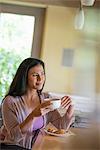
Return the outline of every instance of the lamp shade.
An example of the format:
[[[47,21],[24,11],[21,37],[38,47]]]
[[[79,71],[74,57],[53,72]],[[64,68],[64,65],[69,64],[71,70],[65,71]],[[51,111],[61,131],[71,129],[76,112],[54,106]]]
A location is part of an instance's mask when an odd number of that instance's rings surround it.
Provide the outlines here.
[[[95,1],[96,0],[81,0],[81,4],[85,6],[93,6],[93,5]]]
[[[76,14],[75,18],[75,22],[74,26],[75,24],[75,29],[77,29],[81,30],[83,28],[84,24],[84,11],[82,7],[80,10],[80,7]]]

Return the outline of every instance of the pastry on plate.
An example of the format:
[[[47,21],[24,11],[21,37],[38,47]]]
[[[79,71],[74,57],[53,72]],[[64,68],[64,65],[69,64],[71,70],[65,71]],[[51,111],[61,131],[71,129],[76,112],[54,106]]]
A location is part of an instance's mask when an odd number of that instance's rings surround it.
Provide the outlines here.
[[[66,130],[62,129],[58,129],[56,130],[52,128],[48,128],[48,130],[47,131],[52,133],[59,134],[65,134],[66,132]]]
[[[65,134],[66,132],[67,131],[63,129],[59,129],[56,131],[54,131],[54,133],[59,134]]]
[[[53,133],[57,131],[53,128],[48,128],[47,131]]]

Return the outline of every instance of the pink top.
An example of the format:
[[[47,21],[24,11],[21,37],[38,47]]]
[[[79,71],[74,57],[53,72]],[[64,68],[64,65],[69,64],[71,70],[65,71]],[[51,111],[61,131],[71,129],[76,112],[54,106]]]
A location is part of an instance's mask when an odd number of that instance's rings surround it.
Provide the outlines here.
[[[42,117],[44,116],[37,117],[33,119],[33,123],[30,126],[28,130],[25,134],[22,134],[21,130],[20,129],[19,124],[23,122],[25,119],[30,113],[30,112],[27,108],[23,99],[20,98],[22,97],[17,97],[7,96],[4,100],[2,106],[2,110],[3,120],[4,126],[7,131],[7,133],[5,139],[5,140],[29,149],[31,149],[32,139],[36,133],[35,130],[43,128],[43,126],[44,126],[50,122],[51,122],[58,128],[64,127],[64,129],[66,125],[67,127],[66,118],[66,114],[64,117],[60,117],[59,112],[55,110],[51,112],[49,112],[46,116]],[[42,96],[42,100],[44,98],[47,98],[44,93]],[[56,119],[56,118],[60,118],[61,119]]]

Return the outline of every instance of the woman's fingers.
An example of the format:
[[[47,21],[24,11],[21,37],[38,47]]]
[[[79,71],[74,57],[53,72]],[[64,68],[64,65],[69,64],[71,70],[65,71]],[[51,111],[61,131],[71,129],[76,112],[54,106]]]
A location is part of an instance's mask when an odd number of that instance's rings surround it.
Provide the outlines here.
[[[74,108],[71,98],[68,96],[64,96],[61,100],[61,104],[62,108],[65,108],[66,109],[67,117],[68,119],[72,118],[74,112]]]
[[[48,108],[41,108],[41,114],[44,115],[49,112],[51,111],[50,107],[46,107]]]
[[[72,102],[70,97],[68,96],[64,96],[61,100],[61,105],[62,107],[67,109],[71,104],[72,106]]]
[[[41,105],[40,103],[40,107],[41,115],[45,115],[47,113],[51,111],[51,105],[52,105],[51,101],[47,101],[43,102]]]
[[[61,106],[63,107],[61,108],[64,108],[68,109],[68,107],[73,103],[70,102]]]
[[[43,103],[38,105],[33,111],[33,116],[37,117],[47,113],[51,110],[48,110],[51,108],[49,108],[51,104],[51,102],[49,101],[45,101],[47,102],[43,102]],[[43,109],[42,111],[40,110]]]
[[[51,101],[46,101],[41,104],[40,105],[41,108],[44,108],[51,105]]]
[[[66,100],[62,102],[61,103],[62,106],[66,105],[72,102],[71,101],[69,98],[68,100]]]
[[[69,96],[65,96],[61,98],[61,103],[65,102],[63,101],[71,100],[71,98]]]

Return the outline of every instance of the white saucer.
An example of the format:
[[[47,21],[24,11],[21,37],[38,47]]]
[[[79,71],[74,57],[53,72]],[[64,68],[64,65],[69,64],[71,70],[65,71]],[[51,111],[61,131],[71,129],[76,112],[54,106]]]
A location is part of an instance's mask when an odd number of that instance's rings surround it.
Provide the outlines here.
[[[49,135],[60,137],[69,137],[67,136],[76,135],[74,133],[69,130],[69,131],[63,134],[59,134],[47,131],[46,129],[43,130]]]

